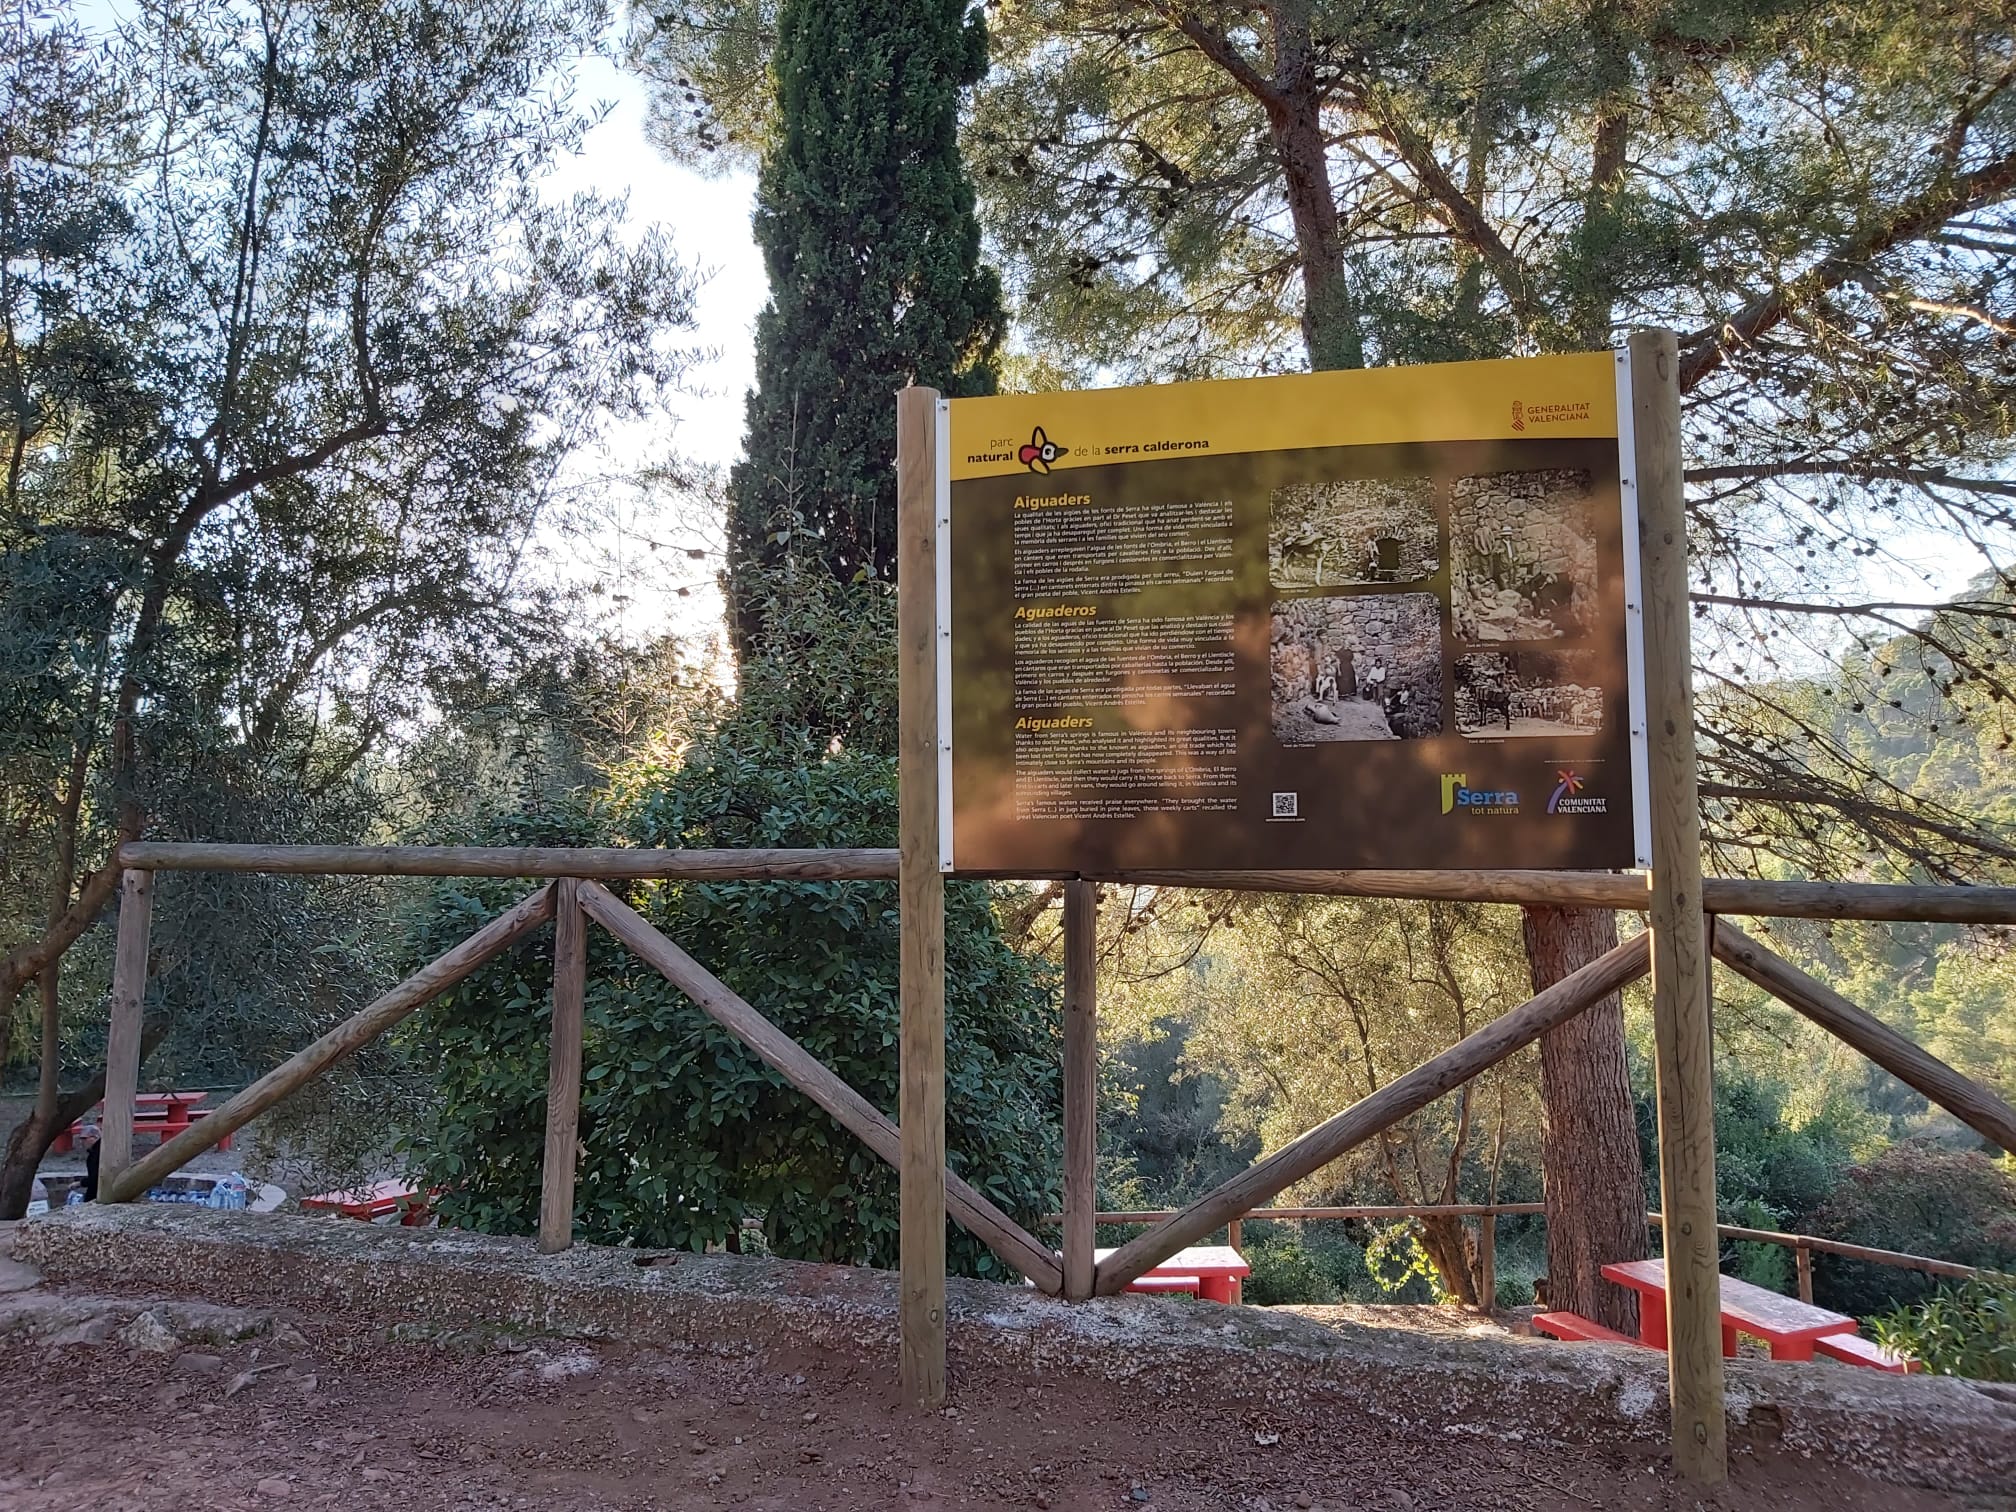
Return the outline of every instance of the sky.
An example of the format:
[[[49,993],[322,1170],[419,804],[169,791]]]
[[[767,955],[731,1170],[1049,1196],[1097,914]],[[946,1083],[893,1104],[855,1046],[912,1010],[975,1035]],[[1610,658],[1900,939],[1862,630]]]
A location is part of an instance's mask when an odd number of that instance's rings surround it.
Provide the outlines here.
[[[661,421],[627,426],[611,435],[605,456],[591,466],[602,476],[618,476],[675,452],[684,459],[725,468],[741,454],[745,396],[754,372],[754,322],[769,293],[761,259],[750,232],[755,176],[745,171],[709,178],[667,160],[645,137],[649,90],[643,81],[604,58],[588,58],[576,70],[579,97],[609,107],[606,117],[588,134],[578,155],[559,164],[545,188],[558,198],[586,190],[627,197],[632,224],[666,228],[680,257],[703,275],[688,345],[707,351]],[[602,502],[609,521],[592,551],[573,553],[575,574],[609,578],[617,598],[612,611],[622,636],[632,639],[665,630],[698,638],[710,637],[720,624],[721,602],[714,584],[716,535],[661,500],[618,486]],[[671,551],[678,567],[668,572],[649,542]],[[681,551],[707,549],[708,559],[690,566]],[[549,539],[548,548],[563,559],[570,554],[562,543]]]

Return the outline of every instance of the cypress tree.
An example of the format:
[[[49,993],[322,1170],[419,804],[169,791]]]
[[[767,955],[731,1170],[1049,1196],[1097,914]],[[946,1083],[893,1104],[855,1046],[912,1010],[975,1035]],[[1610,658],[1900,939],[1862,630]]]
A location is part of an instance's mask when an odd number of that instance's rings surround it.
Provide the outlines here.
[[[789,563],[845,583],[893,579],[895,550],[894,391],[912,381],[960,395],[993,391],[993,361],[1005,321],[997,276],[980,264],[980,233],[956,138],[961,91],[983,76],[986,57],[984,22],[962,0],[781,0],[774,59],[779,117],[761,172],[753,227],[771,281],[771,299],[757,321],[756,386],[748,398],[745,459],[730,473],[727,578],[732,639],[745,664],[762,636],[765,573]]]

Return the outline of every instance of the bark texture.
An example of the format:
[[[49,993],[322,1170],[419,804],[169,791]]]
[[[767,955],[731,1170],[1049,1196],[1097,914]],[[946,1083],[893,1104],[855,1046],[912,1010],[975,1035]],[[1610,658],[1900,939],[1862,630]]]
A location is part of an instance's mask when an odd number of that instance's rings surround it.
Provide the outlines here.
[[[1633,1334],[1637,1332],[1635,1295],[1600,1278],[1600,1265],[1649,1255],[1642,1162],[1628,1075],[1621,997],[1614,994],[1542,1037],[1543,1155],[1547,1217],[1549,1304]],[[1533,988],[1542,991],[1617,944],[1616,916],[1609,911],[1536,907],[1525,910],[1524,931]]]

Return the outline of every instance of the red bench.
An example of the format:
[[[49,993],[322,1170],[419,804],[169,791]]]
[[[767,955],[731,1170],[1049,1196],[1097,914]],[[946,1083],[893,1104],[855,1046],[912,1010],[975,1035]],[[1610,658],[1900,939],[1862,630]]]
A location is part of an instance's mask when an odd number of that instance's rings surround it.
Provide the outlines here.
[[[163,1142],[184,1132],[195,1123],[217,1111],[196,1107],[208,1096],[207,1092],[171,1092],[137,1093],[134,1098],[133,1129],[134,1135],[151,1134]],[[86,1124],[102,1125],[103,1103],[59,1133],[48,1148],[53,1155],[72,1151]],[[216,1147],[227,1151],[232,1148],[233,1136],[227,1134]]]
[[[1531,1321],[1536,1331],[1564,1341],[1624,1344],[1639,1347],[1652,1347],[1643,1341],[1569,1311],[1552,1311],[1535,1314]]]
[[[1202,1278],[1192,1275],[1167,1275],[1151,1273],[1138,1278],[1129,1285],[1128,1291],[1140,1293],[1178,1293],[1201,1296]]]
[[[398,1214],[401,1226],[423,1226],[431,1215],[431,1201],[438,1191],[422,1196],[413,1185],[401,1180],[386,1180],[360,1190],[331,1192],[301,1199],[302,1211],[326,1211],[369,1222]]]
[[[1836,1335],[1815,1339],[1814,1344],[1815,1352],[1846,1363],[1891,1373],[1906,1374],[1923,1371],[1922,1362],[1892,1353],[1874,1341],[1858,1335]]]

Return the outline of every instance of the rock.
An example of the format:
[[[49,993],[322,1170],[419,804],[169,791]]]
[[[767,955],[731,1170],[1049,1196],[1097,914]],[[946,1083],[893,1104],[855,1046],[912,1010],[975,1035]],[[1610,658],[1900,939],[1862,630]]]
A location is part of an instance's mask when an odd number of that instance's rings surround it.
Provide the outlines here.
[[[41,1284],[42,1276],[37,1269],[27,1263],[6,1258],[0,1258],[0,1294],[19,1292],[33,1289]]]
[[[87,1319],[56,1335],[50,1341],[54,1347],[101,1344],[112,1338],[119,1328],[116,1320],[105,1315]]]
[[[362,1471],[363,1479],[368,1482],[388,1482],[394,1479],[390,1471],[378,1466],[365,1466]]]
[[[600,1362],[595,1357],[587,1355],[570,1355],[545,1362],[539,1367],[538,1374],[542,1381],[552,1383],[576,1377],[585,1377],[595,1374],[600,1368]]]
[[[176,1356],[172,1369],[181,1373],[207,1376],[216,1374],[222,1370],[224,1362],[221,1356],[197,1351],[184,1351]]]
[[[1314,1507],[1314,1498],[1308,1494],[1304,1493],[1297,1496],[1294,1504],[1297,1509],[1309,1509]]]
[[[178,1350],[182,1339],[169,1323],[163,1308],[152,1308],[140,1314],[119,1331],[119,1338],[131,1347],[143,1352],[168,1354]]]
[[[274,1499],[286,1499],[292,1495],[292,1487],[289,1482],[278,1477],[267,1477],[257,1481],[255,1489],[259,1495]]]

